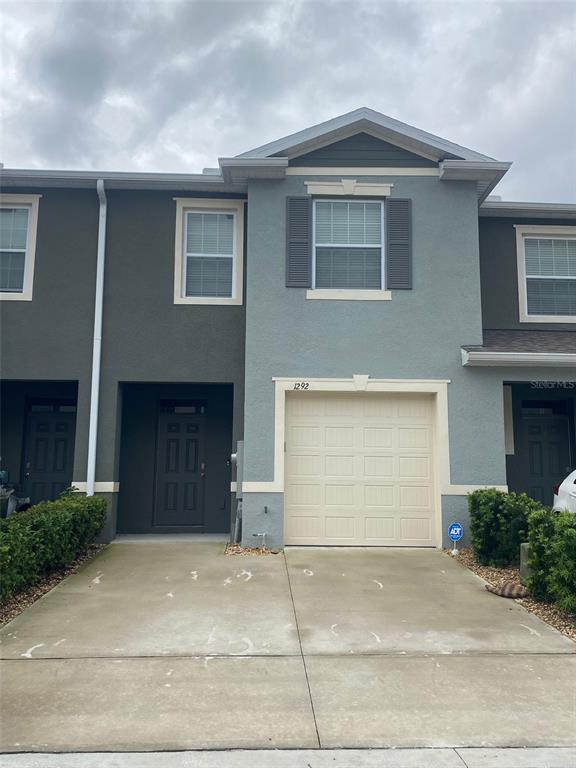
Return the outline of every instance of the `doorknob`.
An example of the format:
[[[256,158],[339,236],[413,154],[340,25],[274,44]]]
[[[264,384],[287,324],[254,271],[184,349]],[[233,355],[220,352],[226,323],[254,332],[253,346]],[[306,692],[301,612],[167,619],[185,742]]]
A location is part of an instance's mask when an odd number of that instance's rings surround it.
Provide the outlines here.
[[[203,477],[205,476],[206,464],[205,462],[201,462],[200,467],[201,473],[200,471],[200,476]]]

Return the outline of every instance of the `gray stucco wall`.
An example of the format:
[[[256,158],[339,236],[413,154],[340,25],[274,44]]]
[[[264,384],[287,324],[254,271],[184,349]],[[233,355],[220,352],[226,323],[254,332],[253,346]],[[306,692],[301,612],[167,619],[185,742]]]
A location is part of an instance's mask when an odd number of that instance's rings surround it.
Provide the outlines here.
[[[118,481],[121,410],[120,382],[218,382],[234,384],[236,413],[235,428],[240,429],[242,424],[244,307],[173,305],[175,206],[174,196],[185,196],[182,192],[108,191],[108,210],[99,428],[96,480],[100,482]],[[85,481],[85,474],[75,480]]]
[[[305,194],[304,179],[293,177],[283,182],[251,182],[249,190],[248,289],[246,359],[245,440],[245,481],[273,481],[274,391],[272,378],[277,376],[314,377],[351,377],[354,373],[367,374],[374,378],[449,379],[449,402],[451,482],[455,484],[505,484],[505,471],[501,379],[461,367],[460,346],[480,343],[482,331],[478,247],[477,197],[473,183],[448,184],[431,177],[401,177],[380,179],[394,183],[393,196],[413,198],[414,290],[394,292],[390,302],[334,301],[306,300],[304,289],[286,289],[284,281],[285,195]],[[245,499],[245,531],[250,531],[250,512],[262,505],[249,493]]]
[[[75,473],[84,471],[84,476],[73,479],[84,479],[87,456],[87,442],[94,306],[95,264],[97,243],[98,203],[95,190],[57,189],[2,189],[5,194],[40,194],[32,301],[0,301],[0,376],[5,380],[50,381],[78,381],[78,405],[75,450]]]
[[[574,220],[527,219],[493,218],[480,217],[479,223],[482,302],[484,325],[485,329],[562,330],[576,330],[575,324],[550,323],[521,323],[519,319],[519,307],[517,269],[516,233],[514,225],[573,226],[576,232],[576,226]]]

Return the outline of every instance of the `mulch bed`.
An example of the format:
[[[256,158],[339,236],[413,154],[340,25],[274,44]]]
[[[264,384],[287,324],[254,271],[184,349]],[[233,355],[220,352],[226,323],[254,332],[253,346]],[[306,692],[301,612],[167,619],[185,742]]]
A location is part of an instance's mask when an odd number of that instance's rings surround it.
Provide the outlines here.
[[[275,549],[270,549],[266,547],[253,548],[249,547],[243,547],[238,544],[227,544],[224,554],[227,555],[249,555],[253,556],[274,555],[280,554],[281,550]]]
[[[80,567],[93,558],[107,546],[106,544],[91,545],[86,553],[75,559],[70,565],[63,569],[51,572],[36,584],[15,595],[0,606],[0,625],[7,623],[33,604],[37,600],[56,586],[66,577],[78,571]]]
[[[536,601],[530,598],[523,598],[515,601],[563,634],[576,642],[576,616],[572,616],[550,604]],[[521,584],[518,568],[504,567],[499,568],[479,565],[476,561],[472,550],[464,548],[460,550],[455,560],[475,573],[487,582],[497,587],[507,582]],[[450,550],[444,550],[446,554],[450,556]]]

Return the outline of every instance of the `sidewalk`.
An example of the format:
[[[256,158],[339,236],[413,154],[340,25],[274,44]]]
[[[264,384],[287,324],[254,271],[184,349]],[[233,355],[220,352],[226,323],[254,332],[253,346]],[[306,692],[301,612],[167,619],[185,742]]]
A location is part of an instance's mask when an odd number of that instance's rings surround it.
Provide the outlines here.
[[[576,748],[494,749],[442,749],[359,750],[237,750],[229,751],[129,753],[22,754],[0,756],[0,768],[576,768]]]

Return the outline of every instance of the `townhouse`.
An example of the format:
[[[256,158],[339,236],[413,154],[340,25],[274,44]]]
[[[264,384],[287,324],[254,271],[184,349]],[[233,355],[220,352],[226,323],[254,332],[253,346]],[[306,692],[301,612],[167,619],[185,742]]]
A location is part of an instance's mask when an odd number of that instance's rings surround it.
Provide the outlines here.
[[[442,546],[452,519],[466,523],[466,493],[485,485],[526,492],[548,504],[554,487],[576,464],[576,204],[507,203],[490,195],[510,165],[364,108],[234,157],[200,174],[109,173],[4,169],[2,175],[0,272],[2,464],[22,497],[52,498],[69,485],[110,499],[106,539],[120,533],[204,533],[240,530],[244,544],[291,545]]]

